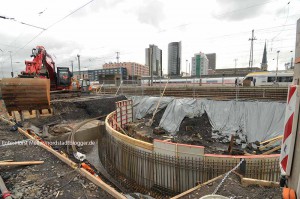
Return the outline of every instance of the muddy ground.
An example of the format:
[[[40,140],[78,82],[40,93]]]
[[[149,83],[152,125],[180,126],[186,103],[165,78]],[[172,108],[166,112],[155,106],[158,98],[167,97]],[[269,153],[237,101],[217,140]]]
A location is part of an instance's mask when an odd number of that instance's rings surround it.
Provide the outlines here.
[[[8,189],[9,189],[16,198],[32,199],[35,198],[41,199],[52,198],[65,199],[74,198],[78,199],[91,198],[89,199],[98,198],[112,198],[112,197],[92,183],[84,178],[83,177],[53,155],[40,147],[32,144],[33,143],[21,144],[16,144],[8,146],[2,146],[10,142],[25,140],[27,138],[16,131],[10,131],[10,126],[0,121],[0,146],[0,160],[27,161],[39,160],[45,162],[41,165],[21,166],[1,167],[0,174],[4,180]]]
[[[250,199],[281,199],[281,192],[282,192],[280,187],[276,188],[259,187],[259,186],[252,185],[247,187],[243,187],[240,182],[240,178],[237,174],[231,173],[225,180],[216,193],[218,195],[220,195],[225,196],[229,198]],[[198,199],[202,197],[203,196],[212,194],[218,185],[220,184],[223,177],[219,179],[218,179],[213,182],[201,187],[187,195],[183,197],[180,198],[183,199],[192,199],[196,198]]]

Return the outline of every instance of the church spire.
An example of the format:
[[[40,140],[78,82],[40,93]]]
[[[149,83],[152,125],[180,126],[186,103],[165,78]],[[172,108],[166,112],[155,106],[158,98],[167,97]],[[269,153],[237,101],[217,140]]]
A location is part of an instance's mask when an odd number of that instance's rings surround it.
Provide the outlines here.
[[[266,45],[266,41],[265,43],[263,55],[261,66],[261,70],[263,71],[267,71],[268,67],[267,60],[267,54]]]

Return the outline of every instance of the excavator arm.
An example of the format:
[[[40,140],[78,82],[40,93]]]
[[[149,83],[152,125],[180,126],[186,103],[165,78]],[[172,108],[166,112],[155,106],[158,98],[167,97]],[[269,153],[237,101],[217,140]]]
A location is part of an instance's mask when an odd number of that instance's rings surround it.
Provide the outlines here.
[[[47,54],[45,48],[41,46],[37,46],[36,48],[32,50],[33,61],[25,61],[26,66],[25,71],[22,71],[18,78],[3,78],[0,85],[3,99],[8,113],[11,115],[13,111],[17,111],[20,113],[25,110],[29,111],[31,115],[33,110],[37,110],[41,113],[43,109],[48,109],[50,113],[50,89],[55,90],[57,86],[56,83],[55,65],[50,55]]]

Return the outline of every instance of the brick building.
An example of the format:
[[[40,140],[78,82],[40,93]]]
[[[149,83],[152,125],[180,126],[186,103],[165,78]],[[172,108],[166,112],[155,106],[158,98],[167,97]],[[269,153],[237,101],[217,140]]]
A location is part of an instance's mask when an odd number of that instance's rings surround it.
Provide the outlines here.
[[[126,68],[128,77],[129,76],[149,76],[149,67],[144,65],[133,62],[122,62],[118,63],[106,63],[103,65],[103,69],[122,68]]]

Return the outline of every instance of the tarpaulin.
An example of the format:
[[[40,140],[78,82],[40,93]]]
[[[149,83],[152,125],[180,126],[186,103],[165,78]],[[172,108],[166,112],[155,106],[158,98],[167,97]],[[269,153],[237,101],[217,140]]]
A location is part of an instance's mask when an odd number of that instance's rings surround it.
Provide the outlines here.
[[[162,98],[161,102],[160,109],[167,107],[161,119],[159,126],[173,135],[178,131],[182,120],[186,117],[191,117],[200,116],[205,112],[206,112],[212,126],[213,130],[218,131],[224,135],[229,135],[237,131],[241,132],[247,136],[248,142],[261,141],[275,137],[283,134],[284,116],[286,103],[276,102],[246,101],[237,101],[233,100],[229,101],[218,101],[202,99],[193,99],[187,98],[179,99],[168,97],[166,98]],[[146,114],[153,113],[159,98],[160,97],[148,97],[138,98],[134,97],[133,99],[134,103],[135,115],[137,119],[143,118]]]
[[[152,114],[154,111],[156,107],[159,100],[159,97],[150,97],[146,96],[142,97],[138,96],[134,96],[129,99],[132,99],[133,103],[133,109],[134,119],[140,119],[144,117],[148,114]],[[174,98],[170,97],[163,97],[160,102],[157,112],[162,109],[166,107]]]

